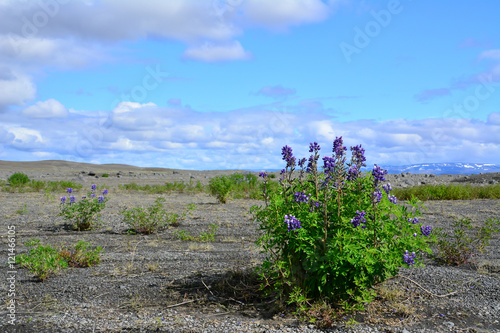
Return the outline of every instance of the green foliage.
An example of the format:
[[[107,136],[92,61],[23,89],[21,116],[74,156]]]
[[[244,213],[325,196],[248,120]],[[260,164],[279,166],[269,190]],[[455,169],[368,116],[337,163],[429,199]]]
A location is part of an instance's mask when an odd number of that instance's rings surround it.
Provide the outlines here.
[[[68,263],[60,256],[57,250],[49,246],[44,246],[40,244],[40,240],[36,239],[32,239],[25,243],[25,246],[32,248],[26,253],[16,256],[16,262],[30,270],[38,278],[43,281],[47,279],[48,277],[57,273],[64,268],[68,268]]]
[[[94,229],[103,224],[100,218],[101,214],[100,212],[105,208],[106,202],[110,199],[104,195],[102,196],[95,195],[93,190],[88,192],[86,197],[82,197],[80,201],[72,203],[69,198],[61,201],[59,216],[63,216],[68,222],[72,222],[75,229],[79,231],[82,230],[87,230]]]
[[[104,178],[110,177],[109,176],[109,174],[105,173],[101,176]]]
[[[15,173],[8,178],[8,181],[12,187],[18,187],[24,185],[30,181],[29,177],[26,174],[17,172],[19,173]]]
[[[21,206],[23,207],[15,212],[18,213],[16,214],[23,215],[27,213],[27,203],[25,203]]]
[[[217,198],[218,202],[225,204],[229,198],[229,194],[233,186],[233,181],[230,177],[226,176],[218,176],[210,179],[209,184],[209,193]]]
[[[407,200],[413,197],[415,197],[422,201],[435,200],[464,200],[487,199],[500,199],[500,184],[480,186],[473,186],[469,184],[461,185],[455,185],[451,184],[431,185],[426,184],[424,185],[415,186],[404,189],[400,188],[394,190],[393,194],[401,200]]]
[[[58,250],[48,245],[44,246],[40,244],[40,240],[36,239],[31,239],[25,243],[25,246],[32,248],[26,253],[16,256],[16,263],[30,270],[38,278],[43,281],[52,275],[56,274],[68,266],[75,267],[88,267],[99,264],[100,260],[101,247],[91,250],[91,245],[89,242],[79,241],[72,250],[64,247]]]
[[[119,184],[119,188],[129,191],[144,191],[153,194],[158,194],[170,192],[188,192],[190,193],[203,192],[204,190],[203,186],[200,181],[197,181],[196,186],[191,183],[187,184],[181,181],[181,182],[166,183],[163,185],[146,185],[142,186],[135,183],[120,185]]]
[[[136,233],[150,234],[155,233],[162,228],[169,224],[178,227],[180,219],[185,219],[188,213],[194,209],[194,204],[187,205],[181,217],[175,213],[169,213],[164,209],[162,205],[166,200],[160,197],[155,200],[154,204],[147,208],[137,207],[130,210],[126,210],[121,212],[124,216],[124,222],[132,228]]]
[[[174,236],[181,240],[186,241],[207,242],[211,242],[215,241],[215,235],[219,227],[220,226],[218,226],[214,224],[210,224],[208,227],[209,231],[207,232],[202,232],[197,236],[193,236],[187,231],[183,230],[179,230],[174,233]]]
[[[69,266],[74,267],[90,267],[96,265],[100,263],[100,255],[102,251],[102,247],[97,247],[92,251],[90,242],[79,241],[72,249],[63,247],[58,251],[60,256],[67,262]]]
[[[473,229],[471,218],[463,218],[454,220],[452,230],[452,234],[446,233],[441,227],[435,230],[438,253],[434,256],[437,260],[449,265],[460,265],[470,262],[478,252],[483,252],[484,248],[489,245],[493,232],[499,232],[500,219],[487,219],[482,227],[469,231]]]
[[[258,177],[256,175],[249,173],[242,174],[238,173],[235,173],[229,176],[229,178],[232,183],[231,192],[231,196],[237,199],[246,198],[259,199],[260,192],[259,191]]]
[[[261,235],[257,242],[268,256],[258,270],[263,282],[262,288],[270,287],[299,307],[310,300],[315,301],[327,300],[330,304],[341,306],[345,311],[363,308],[363,304],[371,302],[376,294],[371,287],[398,273],[400,267],[409,264],[422,265],[422,253],[431,253],[428,242],[433,235],[426,237],[421,230],[421,224],[411,222],[415,217],[420,216],[421,202],[414,197],[403,205],[395,203],[389,188],[382,191],[379,182],[384,180],[382,170],[377,167],[363,177],[351,171],[350,167],[357,166],[359,171],[363,165],[361,159],[353,156],[350,163],[346,163],[346,156],[338,153],[330,158],[326,156],[324,170],[318,171],[319,149],[315,150],[310,168],[306,173],[304,162],[298,177],[294,177],[295,158],[290,158],[291,148],[283,147],[283,153],[287,165],[280,184],[281,188],[279,192],[272,188],[271,181],[264,177],[266,206],[252,207],[251,211],[260,225]],[[415,259],[407,258],[410,252],[415,252]]]

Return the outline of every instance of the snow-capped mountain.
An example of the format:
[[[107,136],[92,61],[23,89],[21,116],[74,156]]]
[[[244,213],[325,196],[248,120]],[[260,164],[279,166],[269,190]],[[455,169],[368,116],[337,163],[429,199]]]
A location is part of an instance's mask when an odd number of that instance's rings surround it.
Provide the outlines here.
[[[461,174],[465,175],[495,172],[500,172],[500,165],[496,164],[478,163],[422,163],[424,164],[419,164],[399,166],[385,166],[381,165],[382,168],[388,170],[388,173],[393,174],[404,172],[409,172],[415,174],[433,174],[437,175],[444,174]]]

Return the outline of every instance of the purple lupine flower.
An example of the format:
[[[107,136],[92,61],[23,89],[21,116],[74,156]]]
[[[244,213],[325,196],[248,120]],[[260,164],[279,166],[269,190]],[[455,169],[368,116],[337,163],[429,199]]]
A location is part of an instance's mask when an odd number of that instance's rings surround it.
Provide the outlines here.
[[[362,223],[366,223],[365,217],[365,213],[366,214],[364,210],[361,212],[360,213],[359,210],[356,212],[356,216],[350,221],[353,225],[354,229]]]
[[[382,197],[382,192],[378,189],[377,189],[373,192],[372,197],[374,203],[379,203],[381,201]]]
[[[387,170],[382,170],[376,163],[373,169],[372,174],[374,176],[375,180],[376,184],[377,183],[380,181],[384,181],[385,179],[384,175],[387,174]]]
[[[349,168],[347,178],[348,181],[353,180],[355,180],[358,176],[359,172],[357,166],[355,165],[353,165]]]
[[[103,191],[103,195],[109,194],[108,193],[108,189],[104,189]]]
[[[366,150],[360,146],[362,145],[358,145],[350,148],[352,153],[352,162],[360,167],[362,166],[366,166],[367,165],[363,162],[367,161],[364,155],[365,151]]]
[[[93,193],[91,193],[91,198],[95,198],[96,195]]]
[[[259,175],[259,177],[261,177],[265,179],[268,175],[267,172],[260,172]]]
[[[323,156],[323,165],[324,173],[326,174],[330,174],[328,173],[333,172],[335,165],[335,159],[332,157],[325,156],[324,158]]]
[[[71,188],[67,188],[67,193],[70,193],[70,195],[73,191],[73,189]]]
[[[286,161],[287,163],[287,167],[294,167],[296,163],[296,160],[292,152],[292,148],[286,145],[282,148],[282,159]]]
[[[426,226],[421,225],[423,226],[421,226],[421,231],[422,235],[427,236],[429,236],[431,233],[432,227],[430,225]]]
[[[413,224],[415,224],[419,223],[418,218],[416,217],[412,218],[409,218],[408,221],[409,222]]]
[[[306,172],[312,172],[313,168],[314,168],[314,164],[317,164],[317,161],[319,157],[318,155],[311,155],[308,160],[308,164],[307,167]]]
[[[390,202],[394,204],[398,203],[397,202],[397,198],[395,196],[391,195],[388,196]]]
[[[299,229],[301,228],[301,226],[300,222],[295,216],[291,215],[285,215],[284,222],[287,223],[288,227],[288,231]]]
[[[389,183],[387,184],[382,186],[382,187],[387,194],[389,194],[389,193],[392,189],[391,184]]]
[[[413,236],[416,237],[417,237],[417,233],[414,233]]]
[[[305,163],[307,159],[305,158],[303,158],[299,160],[298,163],[299,167],[303,168],[304,167],[304,163]]]
[[[98,199],[98,203],[103,203],[104,201],[104,197],[103,196],[99,196]]]
[[[94,190],[92,191],[96,190],[97,186],[96,184],[92,184],[91,186],[91,190]]]
[[[342,136],[340,137],[336,137],[336,139],[334,141],[333,147],[333,151],[335,154],[337,158],[339,158],[343,156],[345,150],[346,152],[347,148],[343,146],[343,141]]]
[[[75,203],[75,196],[70,196],[70,204]]]
[[[404,255],[403,256],[403,261],[410,266],[414,264],[415,262],[416,255],[415,252],[411,252],[410,254],[408,250],[406,250]]]
[[[61,198],[61,204],[64,204],[67,198],[66,197],[66,196],[62,197]]]
[[[311,198],[311,194],[307,195],[303,192],[295,192],[294,194],[295,198],[294,200],[295,202],[304,203],[308,203],[310,198]]]
[[[320,145],[316,142],[312,143],[310,143],[309,148],[309,152],[319,152],[320,150]]]

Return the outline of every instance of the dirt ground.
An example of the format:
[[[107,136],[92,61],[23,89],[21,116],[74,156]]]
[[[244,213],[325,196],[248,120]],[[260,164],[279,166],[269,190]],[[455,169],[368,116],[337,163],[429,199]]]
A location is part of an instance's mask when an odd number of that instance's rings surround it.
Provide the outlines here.
[[[151,179],[146,176],[129,176],[128,170],[118,170],[128,175],[121,178],[88,178],[81,182],[84,187],[77,195],[85,193],[92,183],[109,188],[109,200],[103,213],[103,226],[93,231],[75,231],[70,229],[63,218],[58,216],[60,198],[66,193],[14,193],[0,192],[0,232],[3,249],[7,246],[7,228],[15,225],[16,255],[28,251],[22,243],[32,238],[40,239],[42,243],[56,245],[63,244],[72,245],[81,239],[104,249],[100,265],[89,268],[69,268],[43,282],[37,281],[29,271],[19,266],[15,267],[16,307],[16,321],[20,331],[63,331],[69,327],[85,327],[74,318],[92,318],[97,322],[109,322],[126,315],[139,319],[150,318],[159,322],[147,328],[161,330],[161,316],[187,314],[214,320],[229,316],[242,321],[260,321],[273,324],[298,325],[297,319],[275,307],[276,299],[268,298],[257,292],[258,282],[248,273],[264,259],[255,243],[257,226],[249,212],[251,205],[262,205],[262,201],[238,199],[223,205],[207,194],[170,193],[155,195],[118,189],[118,183],[126,184],[132,181],[141,184],[170,181],[179,175],[172,172],[170,178]],[[389,327],[402,327],[401,323],[423,327],[434,327],[436,320],[442,320],[434,314],[440,306],[450,306],[407,281],[394,279],[386,285],[383,294],[388,296],[377,301],[367,312],[358,314],[355,320]],[[177,227],[167,228],[154,235],[129,234],[120,212],[127,208],[151,205],[157,197],[164,197],[167,211],[180,214],[188,204],[195,204],[194,211]],[[487,218],[500,216],[500,200],[475,200],[471,201],[438,201],[424,203],[427,208],[421,221],[434,227],[448,228],[455,218],[471,217],[476,227]],[[448,277],[460,273],[477,280],[488,279],[498,286],[500,279],[500,236],[496,234],[485,252],[476,258],[476,264],[462,267],[442,267],[428,259],[430,269],[444,269]],[[456,320],[449,319],[455,329],[486,331],[500,330],[498,319],[463,309],[463,315]],[[216,224],[218,228],[214,242],[182,241],[175,237],[176,230],[185,230],[194,235],[207,231],[210,224]],[[411,298],[420,300],[421,314],[401,310],[401,304]],[[8,300],[8,270],[2,268],[0,275],[2,299]],[[489,291],[493,308],[488,314],[500,313],[500,296],[494,287]],[[2,301],[0,325],[6,325],[7,303]],[[396,294],[388,292],[398,285],[407,285],[408,293]],[[421,285],[427,291],[436,289],[435,293],[446,294],[446,289],[439,291],[439,286]],[[193,172],[195,179],[206,179],[207,174]],[[60,177],[75,177],[80,171],[74,169],[72,175],[65,174]],[[6,263],[7,255],[4,250],[1,261]],[[467,299],[463,298],[461,304],[466,309]],[[126,329],[117,324],[116,331]],[[455,302],[460,302],[460,294]]]

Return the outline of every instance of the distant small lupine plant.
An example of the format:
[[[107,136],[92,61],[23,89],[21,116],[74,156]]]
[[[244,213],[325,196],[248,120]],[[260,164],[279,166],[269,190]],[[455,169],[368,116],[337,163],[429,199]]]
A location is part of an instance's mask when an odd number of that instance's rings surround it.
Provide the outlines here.
[[[281,172],[281,191],[269,191],[270,180],[267,172],[262,172],[265,206],[251,207],[255,217],[259,223],[262,235],[257,242],[268,256],[258,270],[263,280],[263,288],[269,287],[288,298],[289,303],[295,303],[300,311],[306,311],[310,300],[326,301],[330,304],[342,306],[344,310],[362,309],[364,304],[371,302],[375,295],[373,286],[398,273],[400,266],[422,265],[421,253],[431,253],[428,240],[434,237],[431,226],[423,226],[418,220],[422,206],[418,200],[412,198],[404,205],[397,204],[397,198],[392,195],[390,185],[380,186],[387,172],[377,165],[362,178],[361,168],[366,166],[362,145],[351,147],[352,157],[347,163],[346,150],[341,137],[334,140],[332,156],[323,157],[322,169],[318,168],[320,146],[315,142],[310,144],[310,157],[297,160],[293,155],[292,148],[287,146],[282,148],[282,157],[287,166]]]
[[[87,230],[95,228],[102,224],[100,217],[100,213],[105,207],[108,197],[106,196],[108,193],[108,189],[104,189],[101,195],[95,193],[97,190],[97,185],[93,184],[91,187],[91,191],[87,193],[87,196],[82,197],[80,201],[77,202],[76,198],[73,194],[73,188],[67,188],[68,197],[65,196],[61,197],[59,216],[63,216],[67,221],[72,222],[75,229],[79,230]]]

